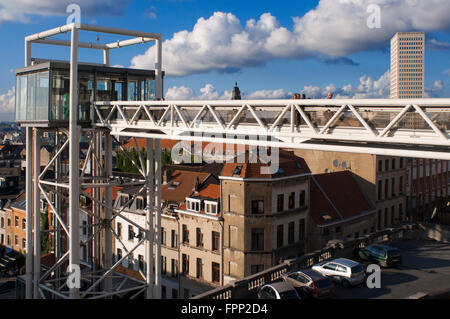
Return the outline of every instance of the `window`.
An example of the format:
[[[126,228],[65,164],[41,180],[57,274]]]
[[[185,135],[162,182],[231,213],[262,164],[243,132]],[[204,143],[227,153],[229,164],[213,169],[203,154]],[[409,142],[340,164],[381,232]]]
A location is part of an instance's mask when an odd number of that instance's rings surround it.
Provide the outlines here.
[[[166,293],[166,286],[162,285],[161,288],[161,297],[162,299],[166,299],[167,298]]]
[[[133,253],[130,253],[128,256],[128,268],[130,269],[134,269],[134,258]]]
[[[163,256],[161,256],[161,273],[162,275],[166,275],[167,271],[167,257]]]
[[[118,222],[117,225],[117,234],[120,239],[122,238],[122,224]]]
[[[172,299],[178,299],[178,290],[176,289],[172,289]]]
[[[205,212],[208,213],[206,214],[217,215],[218,211],[217,207],[217,203],[208,202],[204,202],[206,203],[205,208]]]
[[[184,275],[188,275],[189,273],[189,256],[185,254],[182,254],[182,272]]]
[[[302,208],[306,206],[306,191],[304,190],[303,189],[300,193],[299,206]]]
[[[198,212],[200,211],[200,201],[191,200],[187,200],[187,209],[191,211]]]
[[[142,255],[138,255],[138,266],[140,271],[144,272],[144,259]]]
[[[284,225],[278,225],[277,228],[277,248],[279,248],[283,246],[284,229]]]
[[[277,212],[280,212],[284,210],[284,196],[283,194],[279,194],[277,197]]]
[[[378,181],[378,200],[381,200],[382,188],[382,181],[380,181],[382,180]]]
[[[387,158],[385,161],[385,170],[388,171],[389,169],[389,161]]]
[[[122,207],[126,206],[126,205],[128,201],[128,196],[126,195],[122,195],[120,198],[120,206]]]
[[[171,230],[171,247],[174,248],[178,247],[178,242],[177,235],[175,230]]]
[[[19,226],[19,217],[17,216],[15,216],[15,227],[18,228]]]
[[[144,208],[144,202],[142,198],[137,198],[136,201],[136,209],[139,210],[143,210]]]
[[[403,205],[401,204],[399,204],[399,220],[402,221],[403,219]]]
[[[203,260],[201,258],[197,258],[197,272],[196,276],[198,279],[202,279],[203,277]]]
[[[11,244],[11,240],[10,235],[7,235],[7,245],[10,246]]]
[[[14,245],[18,246],[18,237],[16,234],[14,237]]]
[[[387,178],[385,181],[385,199],[389,198],[388,197],[389,191],[388,193],[389,187],[389,181]]]
[[[262,272],[264,269],[264,265],[251,265],[251,275],[253,275],[257,273]]]
[[[291,244],[293,243],[295,239],[294,238],[295,224],[294,222],[290,222],[288,225],[288,243]]]
[[[212,234],[212,250],[214,251],[218,251],[220,246],[220,234],[217,232],[213,231]]]
[[[187,229],[187,225],[183,225],[182,228],[182,235],[183,243],[185,244],[189,244],[189,230]]]
[[[25,230],[26,228],[26,219],[22,219],[22,229]]]
[[[378,172],[382,172],[382,162],[380,159],[378,162]]]
[[[403,176],[400,176],[399,181],[399,194],[402,195],[403,193]]]
[[[166,245],[166,231],[164,227],[161,227],[161,243],[162,245]]]
[[[122,250],[118,248],[117,251],[117,261],[119,261],[122,257]]]
[[[392,196],[393,197],[395,197],[395,188],[396,190],[395,185],[395,178],[392,178],[391,190]]]
[[[0,222],[0,227],[3,228],[4,228],[4,219],[5,218],[1,217]]]
[[[203,233],[202,233],[200,228],[196,228],[196,246],[199,247],[203,247]]]
[[[295,207],[295,192],[291,192],[288,199],[288,205],[289,209],[294,209]]]
[[[171,273],[172,277],[177,277],[178,275],[178,260],[176,259],[172,259],[171,268]]]
[[[305,236],[305,219],[301,219],[299,222],[299,240],[304,240]]]
[[[4,234],[1,234],[0,237],[0,244],[2,244],[3,246],[4,242]]]
[[[404,163],[403,165],[404,161],[404,158],[400,158],[400,167],[402,170]]]
[[[11,220],[9,217],[7,220],[7,226],[10,227],[11,227]]]
[[[395,170],[396,168],[396,159],[394,159],[396,158],[392,159],[392,170]]]
[[[262,200],[252,200],[252,214],[264,214],[264,201]]]
[[[212,281],[215,282],[220,282],[220,265],[217,263],[213,262],[212,265]]]
[[[256,228],[258,229],[252,229],[252,236],[251,240],[252,244],[252,250],[255,251],[259,251],[264,250],[264,229],[260,228]]]
[[[384,228],[387,228],[388,224],[388,210],[389,209],[385,208],[384,215]]]
[[[133,241],[134,239],[135,234],[133,228],[133,227],[134,226],[130,225],[128,227],[128,239],[129,241]]]

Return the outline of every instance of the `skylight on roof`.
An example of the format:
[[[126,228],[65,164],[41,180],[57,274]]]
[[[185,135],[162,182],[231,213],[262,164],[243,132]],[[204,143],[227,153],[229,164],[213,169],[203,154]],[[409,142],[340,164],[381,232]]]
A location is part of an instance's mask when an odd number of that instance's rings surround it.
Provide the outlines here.
[[[233,172],[233,175],[240,175],[242,170],[243,165],[242,167],[242,165],[238,166],[235,166],[237,167],[233,170],[232,174]]]
[[[180,184],[180,182],[174,182],[168,186],[168,189],[176,189]]]

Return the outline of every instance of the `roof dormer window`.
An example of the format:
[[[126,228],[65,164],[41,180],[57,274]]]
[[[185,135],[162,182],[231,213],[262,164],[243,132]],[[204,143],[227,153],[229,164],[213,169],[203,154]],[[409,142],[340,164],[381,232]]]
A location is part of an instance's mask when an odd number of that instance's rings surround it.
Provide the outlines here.
[[[190,199],[186,199],[186,202],[187,210],[195,212],[200,212],[201,208],[201,201],[199,200],[188,198]]]
[[[216,202],[209,201],[205,201],[205,210],[206,214],[215,215],[217,215],[218,211],[218,203]]]

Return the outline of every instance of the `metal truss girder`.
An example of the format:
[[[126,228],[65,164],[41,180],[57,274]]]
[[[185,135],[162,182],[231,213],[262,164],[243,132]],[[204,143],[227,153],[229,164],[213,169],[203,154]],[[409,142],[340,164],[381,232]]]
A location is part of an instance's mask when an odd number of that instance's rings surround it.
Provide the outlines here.
[[[394,147],[401,156],[412,156],[415,151],[423,151],[429,156],[437,156],[441,159],[449,159],[450,152],[434,152],[427,146],[450,147],[450,122],[447,115],[450,111],[450,99],[393,100],[316,100],[212,101],[179,101],[97,102],[94,106],[99,112],[112,111],[118,106],[126,107],[128,113],[134,109],[143,109],[148,113],[158,111],[163,115],[155,120],[136,119],[133,124],[121,117],[117,119],[108,116],[108,122],[99,118],[95,120],[96,125],[109,127],[115,136],[144,137],[183,140],[185,135],[206,134],[206,137],[189,139],[195,141],[212,141],[208,135],[230,135],[265,136],[280,142],[279,147],[286,147],[304,149],[316,142],[314,149],[328,150],[337,143],[357,143],[373,145],[340,149],[345,152],[358,152],[370,148],[377,154],[381,153],[379,146]],[[416,121],[422,121],[421,127],[417,128],[412,124],[405,124],[411,116]],[[231,116],[226,122],[219,112],[225,112]],[[214,120],[206,120],[205,111],[211,114]],[[326,112],[328,117],[324,123],[324,118],[316,116]],[[271,117],[263,113],[279,112]],[[168,113],[172,114],[169,121],[165,120]],[[179,121],[172,115],[175,111],[178,115]],[[244,111],[249,111],[250,116],[244,116]],[[434,122],[440,118],[440,127]],[[304,123],[297,122],[297,117],[302,119]],[[381,121],[378,114],[385,117]],[[351,115],[355,121],[348,120]],[[234,139],[232,143],[239,143]],[[409,147],[409,152],[404,150]],[[401,127],[400,122],[404,123]]]

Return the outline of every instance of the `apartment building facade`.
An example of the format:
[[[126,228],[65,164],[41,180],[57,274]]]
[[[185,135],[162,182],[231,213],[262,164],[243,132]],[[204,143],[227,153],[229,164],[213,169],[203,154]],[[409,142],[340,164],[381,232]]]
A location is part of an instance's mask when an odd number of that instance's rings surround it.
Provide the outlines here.
[[[309,206],[309,183],[310,171],[304,160],[291,153],[283,151],[280,154],[280,161],[278,171],[273,174],[263,174],[261,168],[267,168],[267,164],[255,163],[250,163],[248,159],[245,163],[226,163],[220,177],[221,183],[221,195],[224,224],[224,259],[223,263],[225,284],[231,281],[251,275],[278,264],[281,260],[297,257],[308,251],[307,237]]]
[[[414,218],[419,221],[428,220],[439,214],[439,211],[445,207],[450,206],[450,165],[449,161],[429,159],[410,159],[408,162],[407,199],[407,209]]]
[[[17,197],[12,200],[8,201],[6,205],[0,210],[0,244],[20,253],[26,253],[26,210],[25,193],[21,192]]]
[[[220,190],[218,179],[203,166],[195,167],[184,170],[182,165],[167,165],[163,170],[162,200],[163,204],[161,220],[162,244],[161,251],[162,297],[167,299],[188,298],[213,288],[222,284],[221,255],[221,245],[222,231],[219,200]],[[142,236],[135,224],[145,228],[145,216],[146,196],[138,195],[133,202],[129,200],[138,193],[138,188],[124,188],[117,193],[117,198],[114,205],[116,209],[123,210],[122,214],[125,218],[117,217],[115,221],[115,231],[118,237],[114,242],[114,252],[116,261],[120,260],[126,251],[130,251]],[[145,273],[147,257],[143,246],[137,248],[129,258],[123,261],[121,267],[126,268],[129,274],[139,277],[139,272]],[[136,224],[129,223],[130,219]],[[157,262],[153,258],[153,265]]]

